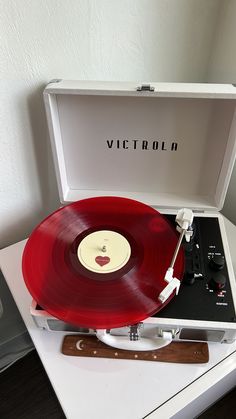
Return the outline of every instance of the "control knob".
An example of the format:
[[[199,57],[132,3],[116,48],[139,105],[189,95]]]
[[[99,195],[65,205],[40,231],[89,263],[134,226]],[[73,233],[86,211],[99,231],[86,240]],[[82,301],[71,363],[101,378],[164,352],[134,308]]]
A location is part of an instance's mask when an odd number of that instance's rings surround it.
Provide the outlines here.
[[[226,276],[219,272],[216,272],[211,278],[208,284],[210,289],[217,291],[219,291],[225,287],[226,281]]]
[[[210,263],[209,264],[211,269],[215,270],[216,271],[222,270],[225,264],[225,261],[224,256],[220,255],[215,255],[210,259]]]

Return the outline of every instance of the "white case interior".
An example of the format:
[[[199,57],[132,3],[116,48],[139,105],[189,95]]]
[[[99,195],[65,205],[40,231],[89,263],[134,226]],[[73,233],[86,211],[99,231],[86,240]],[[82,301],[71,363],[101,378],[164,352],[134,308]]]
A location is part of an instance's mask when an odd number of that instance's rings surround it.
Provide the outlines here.
[[[59,81],[50,83],[44,91],[44,96],[61,201],[65,203],[93,196],[112,195],[129,197],[160,208],[178,208],[186,206],[200,210],[218,210],[222,208],[231,174],[236,152],[236,89],[233,85],[152,83],[154,91],[137,91],[138,83],[128,83]]]

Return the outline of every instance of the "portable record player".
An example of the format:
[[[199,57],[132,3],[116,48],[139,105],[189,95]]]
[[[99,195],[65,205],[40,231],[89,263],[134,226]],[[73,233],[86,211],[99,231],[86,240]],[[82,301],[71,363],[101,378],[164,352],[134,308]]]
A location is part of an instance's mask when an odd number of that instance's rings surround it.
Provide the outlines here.
[[[115,327],[96,327],[95,322],[92,326],[65,321],[66,316],[53,316],[53,300],[49,310],[40,306],[37,299],[32,302],[31,312],[38,326],[50,330],[64,330],[95,334],[107,343],[116,346],[121,344],[128,349],[144,350],[143,342],[159,341],[160,346],[166,345],[172,340],[190,340],[224,342],[231,342],[236,339],[236,318],[235,309],[236,295],[235,280],[222,217],[219,212],[223,205],[236,153],[236,89],[233,85],[183,84],[156,83],[138,86],[133,83],[85,82],[55,80],[46,87],[44,95],[55,166],[62,207],[62,215],[65,208],[74,209],[73,202],[81,202],[94,198],[95,205],[104,196],[109,209],[109,199],[117,199],[117,214],[121,211],[119,206],[123,199],[141,203],[162,218],[157,230],[167,223],[174,232],[176,228],[176,216],[182,208],[192,209],[194,217],[185,230],[191,233],[189,238],[184,237],[169,282],[167,273],[169,266],[168,261],[156,263],[157,277],[162,270],[163,289],[157,294],[158,310],[145,318],[132,323],[127,320]],[[157,253],[165,255],[171,260],[178,238],[171,244],[172,236],[165,229]],[[162,293],[174,279],[182,281],[178,295],[174,286],[162,301]],[[54,262],[59,272],[61,268],[60,259],[56,261],[54,256]],[[129,224],[124,233],[129,244]],[[162,246],[165,250],[169,239],[172,250],[162,251]],[[106,258],[106,247],[102,251],[100,257]],[[181,254],[185,265],[182,273]],[[56,234],[53,230],[54,240],[60,232],[59,228]],[[131,258],[128,254],[124,267]],[[122,249],[127,245],[123,240]]]

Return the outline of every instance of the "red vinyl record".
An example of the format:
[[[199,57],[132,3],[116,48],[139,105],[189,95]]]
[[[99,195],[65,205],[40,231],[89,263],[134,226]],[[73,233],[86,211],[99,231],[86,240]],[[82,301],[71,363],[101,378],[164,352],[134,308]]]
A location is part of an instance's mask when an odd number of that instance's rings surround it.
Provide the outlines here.
[[[46,311],[57,318],[73,325],[97,329],[106,329],[125,326],[137,323],[157,312],[173,298],[175,291],[163,305],[157,298],[167,284],[164,280],[165,274],[170,264],[178,239],[178,233],[162,215],[154,209],[140,202],[120,197],[96,197],[75,202],[59,209],[48,217],[33,231],[26,244],[23,256],[23,277],[30,293],[37,303]],[[178,279],[182,279],[184,268],[184,255],[181,247],[174,268],[174,274]]]

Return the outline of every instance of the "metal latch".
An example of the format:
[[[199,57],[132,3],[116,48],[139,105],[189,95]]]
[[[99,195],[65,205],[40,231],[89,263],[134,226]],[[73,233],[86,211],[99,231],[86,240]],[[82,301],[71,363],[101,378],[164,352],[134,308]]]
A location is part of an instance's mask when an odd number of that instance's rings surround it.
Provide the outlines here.
[[[139,91],[148,91],[152,92],[155,91],[155,88],[149,84],[143,84],[140,86],[138,86],[136,90]]]
[[[140,336],[140,329],[143,325],[142,323],[138,323],[138,324],[131,325],[129,331],[129,337],[130,341],[135,341],[139,340]]]

